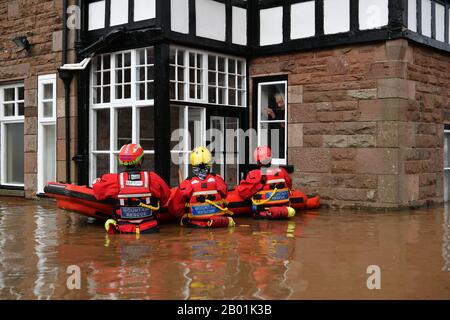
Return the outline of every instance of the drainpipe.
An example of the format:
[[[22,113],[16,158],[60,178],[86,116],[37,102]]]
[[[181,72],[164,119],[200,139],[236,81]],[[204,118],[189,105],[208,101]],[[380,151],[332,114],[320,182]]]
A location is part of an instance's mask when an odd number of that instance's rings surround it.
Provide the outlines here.
[[[65,147],[66,151],[66,182],[71,184],[71,169],[70,146],[71,138],[70,134],[71,130],[70,125],[70,88],[73,77],[73,72],[69,70],[63,70],[59,69],[59,77],[63,80],[64,84],[65,96],[65,131],[66,143]],[[68,17],[67,14],[68,0],[63,0],[63,10],[62,17],[63,15],[62,52],[62,65],[65,65],[67,61],[67,45],[68,41],[67,22]]]

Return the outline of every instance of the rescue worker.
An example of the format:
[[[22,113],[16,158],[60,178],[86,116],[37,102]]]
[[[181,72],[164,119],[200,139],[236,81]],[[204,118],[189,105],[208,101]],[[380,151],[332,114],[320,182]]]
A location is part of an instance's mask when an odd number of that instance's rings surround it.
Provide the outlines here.
[[[211,172],[212,164],[212,157],[210,151],[205,147],[201,146],[193,150],[190,155],[190,162],[192,166],[193,176],[183,181],[179,186],[178,190],[182,200],[185,205],[185,213],[180,221],[183,226],[184,222],[190,226],[199,227],[209,227],[213,228],[222,227],[234,227],[235,223],[231,217],[232,213],[226,206],[225,200],[228,190],[226,184],[221,176]]]
[[[259,168],[249,172],[245,180],[242,180],[240,184],[236,188],[242,198],[246,200],[250,198],[252,201],[252,208],[253,214],[256,219],[286,219],[294,216],[296,212],[290,205],[289,197],[292,187],[292,180],[284,168],[272,166],[272,159],[270,147],[264,146],[255,149],[254,154],[254,158]]]
[[[158,210],[167,202],[170,195],[170,190],[166,183],[155,173],[145,171],[141,168],[144,156],[144,151],[140,145],[136,144],[126,144],[120,150],[118,157],[120,165],[125,166],[125,171],[121,173],[117,174],[112,173],[106,174],[96,180],[93,185],[94,194],[97,200],[104,200],[110,198],[118,200],[118,204],[113,213],[113,218],[106,222],[105,228],[109,234],[118,233],[133,233],[137,234],[158,231],[156,216]]]

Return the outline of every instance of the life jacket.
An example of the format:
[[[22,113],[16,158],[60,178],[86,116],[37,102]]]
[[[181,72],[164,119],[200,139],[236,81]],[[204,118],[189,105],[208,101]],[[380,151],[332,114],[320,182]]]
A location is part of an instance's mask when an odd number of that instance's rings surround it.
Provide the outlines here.
[[[141,233],[153,228],[157,227],[156,212],[160,206],[159,202],[155,205],[152,200],[152,195],[149,189],[151,181],[149,173],[145,171],[139,171],[135,172],[124,172],[119,174],[119,192],[117,196],[119,204],[115,212],[115,219],[117,223],[116,227],[120,233]]]
[[[252,197],[252,201],[254,205],[259,206],[289,206],[290,202],[290,191],[288,187],[285,179],[280,169],[269,168],[265,169],[264,167],[264,171],[265,181],[263,188],[259,191]]]
[[[226,204],[220,193],[218,191],[216,185],[216,180],[213,175],[208,175],[204,181],[196,177],[191,178],[190,182],[192,187],[192,192],[190,200],[186,205],[185,214],[183,218],[188,218],[194,220],[208,220],[214,217],[225,215],[231,215],[232,213],[226,208]]]

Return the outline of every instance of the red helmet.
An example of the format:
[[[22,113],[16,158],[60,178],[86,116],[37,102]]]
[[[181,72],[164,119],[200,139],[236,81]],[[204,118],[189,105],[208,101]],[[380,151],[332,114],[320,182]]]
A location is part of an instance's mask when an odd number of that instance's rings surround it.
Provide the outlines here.
[[[271,149],[270,148],[266,146],[261,146],[263,147],[257,147],[254,152],[254,158],[258,165],[259,164],[266,165],[271,163],[272,159],[271,153]]]
[[[118,157],[119,159],[119,163],[124,166],[136,166],[141,164],[143,159],[144,154],[144,150],[142,148],[139,144],[125,144],[121,149]]]

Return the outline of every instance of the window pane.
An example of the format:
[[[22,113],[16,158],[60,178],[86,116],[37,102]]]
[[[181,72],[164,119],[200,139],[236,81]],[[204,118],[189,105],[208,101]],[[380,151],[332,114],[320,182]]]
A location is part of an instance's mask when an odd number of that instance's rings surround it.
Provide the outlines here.
[[[142,83],[138,84],[138,90],[137,92],[138,96],[138,100],[145,100],[146,94],[146,90],[145,92],[146,87],[145,83]]]
[[[110,109],[97,110],[96,113],[97,126],[96,135],[96,150],[110,150]]]
[[[107,154],[99,154],[95,156],[95,161],[97,170],[96,171],[96,176],[99,177],[100,177],[105,174],[110,173],[110,156]]]
[[[260,110],[261,120],[285,120],[285,84],[276,84],[274,85],[263,85],[261,88],[261,103]]]
[[[4,101],[14,101],[15,99],[15,88],[11,88],[7,89],[4,89]]]
[[[53,98],[53,85],[51,84],[44,84],[43,87],[43,98],[47,100]]]
[[[103,84],[105,85],[109,85],[111,81],[111,75],[110,71],[106,71],[108,72],[103,72]]]
[[[24,100],[24,87],[19,87],[18,90],[18,100]]]
[[[285,135],[286,131],[285,114],[286,110],[285,97],[285,86],[284,82],[279,84],[262,85],[260,94],[261,100],[261,104],[259,107],[261,120],[266,121],[271,121],[268,123],[261,123],[261,129],[265,129],[260,132],[261,136],[261,145],[267,144],[272,150],[272,154],[274,158],[278,158],[285,159]],[[282,122],[274,122],[276,121],[284,121]]]
[[[6,149],[5,147],[6,155],[6,182],[12,184],[24,184],[24,123],[15,123],[13,124],[5,124],[6,140]]]
[[[48,118],[53,117],[53,102],[44,102],[43,105],[43,117],[44,117]]]
[[[261,130],[260,134],[261,140],[261,145],[266,145],[270,147],[272,152],[272,158],[284,159],[285,139],[285,123],[261,123]]]
[[[103,70],[109,70],[111,67],[111,55],[107,55],[103,56]]]
[[[209,87],[208,90],[208,102],[211,103],[216,103],[216,87]]]
[[[154,111],[153,107],[145,107],[139,109],[140,129],[139,127],[140,145],[146,150],[154,150]]]
[[[208,58],[208,69],[214,71],[216,70],[216,57],[212,55],[209,55]]]
[[[115,150],[120,150],[121,147],[126,144],[132,143],[132,108],[122,108],[117,110],[117,138],[115,148]]]
[[[19,116],[23,116],[24,114],[24,103],[18,103],[18,114]]]
[[[172,134],[171,139],[171,150],[175,151],[182,151],[183,149],[183,136],[182,132],[179,129],[183,130],[184,126],[184,107],[180,107],[175,106],[171,107],[171,130]]]
[[[13,103],[9,103],[11,104],[4,104],[4,116],[14,116],[15,114],[15,104]]]
[[[146,171],[154,171],[155,169],[155,155],[153,154],[146,154],[145,153],[144,158],[142,165],[142,169]]]
[[[232,74],[235,74],[236,72],[236,60],[232,59],[229,59],[228,62],[228,72]]]
[[[110,90],[111,91],[110,87],[104,87],[103,90],[103,102],[105,103],[109,103],[111,98],[111,94]]]
[[[52,181],[56,181],[56,166],[55,168],[56,162],[56,125],[44,125],[43,128],[43,140],[44,144],[43,161],[44,162],[43,179],[44,185]]]
[[[225,58],[219,57],[218,58],[218,71],[225,72]]]

